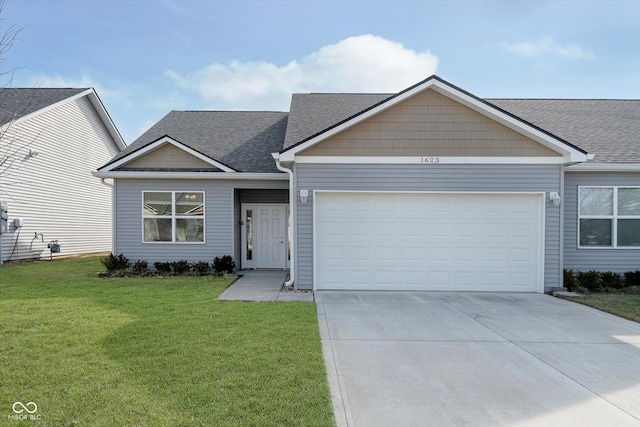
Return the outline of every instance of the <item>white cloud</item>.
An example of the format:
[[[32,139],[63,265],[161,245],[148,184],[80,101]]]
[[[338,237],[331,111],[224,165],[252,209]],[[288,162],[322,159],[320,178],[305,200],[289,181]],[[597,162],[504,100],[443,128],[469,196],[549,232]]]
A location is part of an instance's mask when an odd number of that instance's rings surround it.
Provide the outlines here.
[[[439,59],[428,51],[416,52],[399,44],[371,34],[348,38],[332,45],[325,46],[300,60],[293,60],[282,67],[269,62],[247,62],[233,61],[227,64],[216,63],[190,73],[182,74],[172,70],[166,71],[166,76],[183,88],[195,90],[215,108],[264,109],[288,109],[291,93],[299,92],[397,92],[435,73]]]
[[[534,42],[506,43],[502,45],[510,52],[526,58],[532,58],[547,55],[554,55],[573,60],[580,59],[594,59],[595,55],[592,51],[585,49],[573,44],[568,44],[562,45],[557,42],[551,37],[546,37],[542,39]]]

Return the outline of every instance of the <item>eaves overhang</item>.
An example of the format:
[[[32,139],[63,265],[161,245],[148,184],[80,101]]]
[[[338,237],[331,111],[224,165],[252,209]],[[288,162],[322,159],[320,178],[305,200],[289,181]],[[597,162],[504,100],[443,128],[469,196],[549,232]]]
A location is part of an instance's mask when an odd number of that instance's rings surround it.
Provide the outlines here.
[[[570,172],[640,172],[640,164],[636,163],[580,163],[571,165],[565,167],[565,171]]]
[[[95,171],[91,173],[95,177],[105,179],[190,179],[213,180],[281,180],[285,181],[288,180],[288,175],[284,173],[258,173],[238,172],[234,173],[216,172],[206,172],[200,171],[196,172],[184,171]]]

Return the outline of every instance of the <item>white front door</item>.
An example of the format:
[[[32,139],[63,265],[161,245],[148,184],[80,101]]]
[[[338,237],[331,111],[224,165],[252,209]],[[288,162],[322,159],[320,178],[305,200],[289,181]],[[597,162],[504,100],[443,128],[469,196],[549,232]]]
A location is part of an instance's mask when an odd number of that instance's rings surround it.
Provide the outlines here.
[[[243,268],[287,268],[287,245],[288,241],[287,224],[287,205],[267,205],[257,204],[255,205],[243,205],[243,227],[242,238],[244,243],[242,248]]]

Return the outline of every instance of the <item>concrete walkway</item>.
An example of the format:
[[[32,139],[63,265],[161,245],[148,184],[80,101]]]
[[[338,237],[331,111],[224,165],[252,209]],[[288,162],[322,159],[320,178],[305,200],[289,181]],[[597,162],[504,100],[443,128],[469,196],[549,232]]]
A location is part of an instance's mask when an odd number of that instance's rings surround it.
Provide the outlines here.
[[[323,291],[315,293],[320,332],[337,426],[640,426],[640,325],[584,306],[542,294],[410,292],[356,292]]]
[[[292,292],[282,291],[282,286],[285,282],[287,271],[281,270],[243,270],[238,272],[239,279],[235,282],[220,295],[218,299],[223,300],[260,301],[302,301],[313,302],[313,292]]]

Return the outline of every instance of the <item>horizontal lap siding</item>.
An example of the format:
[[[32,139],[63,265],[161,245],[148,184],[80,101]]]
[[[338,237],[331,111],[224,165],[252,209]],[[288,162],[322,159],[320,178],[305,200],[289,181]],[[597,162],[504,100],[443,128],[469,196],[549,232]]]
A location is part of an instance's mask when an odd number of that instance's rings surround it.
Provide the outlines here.
[[[296,164],[296,193],[301,189],[309,189],[309,201],[305,204],[297,203],[296,254],[296,281],[299,288],[311,288],[313,284],[313,222],[312,213],[313,205],[312,190],[397,191],[431,191],[472,192],[476,191],[493,192],[539,192],[560,191],[560,181],[561,171],[559,165],[379,165],[360,165]],[[560,286],[560,209],[545,199],[545,289]]]
[[[640,174],[624,173],[566,172],[565,177],[565,188],[563,200],[564,206],[564,268],[582,271],[592,270],[621,272],[640,270],[640,249],[600,249],[590,248],[578,249],[578,186],[640,186]]]
[[[286,189],[288,185],[287,181],[178,180],[156,179],[152,180],[136,179],[119,179],[116,183],[116,242],[115,253],[123,253],[132,261],[143,259],[152,263],[158,261],[175,261],[179,259],[185,259],[191,262],[205,260],[210,262],[215,256],[230,255],[235,256],[237,265],[238,250],[239,209],[235,190],[245,188],[260,188],[265,190]],[[205,191],[205,244],[166,243],[142,243],[142,191]]]
[[[26,145],[19,152],[12,175],[0,178],[0,199],[8,204],[10,221],[16,218],[23,218],[24,227],[18,230],[11,224],[9,233],[2,235],[2,255],[4,260],[45,257],[49,256],[48,241],[57,239],[61,245],[61,255],[110,251],[112,242],[111,213],[111,188],[90,173],[108,162],[119,150],[89,99],[85,96],[46,111],[11,126],[0,146],[0,153],[8,140],[15,138],[14,147]],[[29,150],[38,151],[38,155],[29,159],[27,155]],[[42,233],[44,237],[34,238],[35,232]]]

